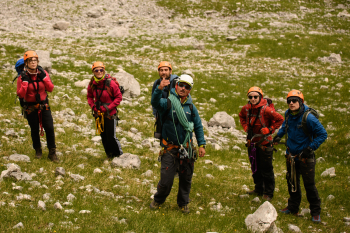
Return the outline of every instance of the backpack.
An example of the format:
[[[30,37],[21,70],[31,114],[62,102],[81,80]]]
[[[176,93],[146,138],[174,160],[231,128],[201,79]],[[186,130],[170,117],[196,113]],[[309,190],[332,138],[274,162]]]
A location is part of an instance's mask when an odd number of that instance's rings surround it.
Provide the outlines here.
[[[311,142],[314,140],[312,139],[317,137],[317,134],[312,135],[309,131],[307,127],[307,118],[310,113],[316,117],[318,119],[319,119],[319,115],[317,111],[314,109],[310,107],[304,112],[301,123],[301,125],[297,127],[300,128],[302,128],[303,132],[308,136]],[[289,116],[288,111],[286,115],[286,120],[285,118],[286,124],[286,135],[289,135],[287,134],[288,126],[288,122]]]
[[[106,84],[106,90],[111,97],[114,98],[112,94],[110,89],[110,85],[111,81],[114,81],[117,85],[119,87],[120,91],[122,94],[123,95],[125,91],[123,86],[120,86],[119,82],[117,81],[115,77],[111,77],[108,73],[106,76],[106,81],[105,86]]]
[[[161,139],[162,135],[162,131],[163,123],[166,121],[167,117],[168,114],[171,108],[171,102],[168,97],[167,100],[167,109],[164,114],[161,120],[160,115],[157,110],[156,117],[156,121],[154,125],[155,130],[154,133],[154,138],[159,139]],[[191,116],[194,117],[195,115],[193,113],[193,105],[192,103],[189,107],[191,112]]]

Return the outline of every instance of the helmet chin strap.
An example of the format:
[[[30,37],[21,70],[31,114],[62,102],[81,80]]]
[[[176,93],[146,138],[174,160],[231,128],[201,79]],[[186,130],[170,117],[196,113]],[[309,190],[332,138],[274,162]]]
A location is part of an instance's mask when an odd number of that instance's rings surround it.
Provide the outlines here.
[[[37,67],[34,69],[32,69],[27,66],[25,67],[27,72],[30,74],[37,74]],[[33,73],[28,70],[34,71],[36,72],[33,72]]]

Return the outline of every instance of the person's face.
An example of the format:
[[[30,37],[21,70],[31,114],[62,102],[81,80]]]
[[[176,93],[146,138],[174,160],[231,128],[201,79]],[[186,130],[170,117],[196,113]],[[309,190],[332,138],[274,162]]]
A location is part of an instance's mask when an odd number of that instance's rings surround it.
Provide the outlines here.
[[[99,79],[103,77],[105,73],[105,69],[102,67],[96,67],[93,72],[95,76],[95,77]]]
[[[256,92],[250,92],[248,96],[250,103],[255,105],[255,104],[259,103],[260,97],[260,95]]]
[[[170,68],[168,67],[160,67],[159,70],[159,75],[161,79],[170,79],[170,76],[172,72]]]
[[[290,110],[293,111],[297,111],[300,107],[300,106],[299,102],[297,98],[289,98],[287,101],[287,103],[289,107]]]
[[[29,58],[26,60],[27,64],[27,66],[28,68],[33,70],[37,68],[38,64],[38,59],[34,57],[33,58]]]
[[[177,92],[180,97],[185,97],[189,95],[187,94],[189,94],[191,90],[191,86],[188,84],[184,82],[179,82],[178,85]]]

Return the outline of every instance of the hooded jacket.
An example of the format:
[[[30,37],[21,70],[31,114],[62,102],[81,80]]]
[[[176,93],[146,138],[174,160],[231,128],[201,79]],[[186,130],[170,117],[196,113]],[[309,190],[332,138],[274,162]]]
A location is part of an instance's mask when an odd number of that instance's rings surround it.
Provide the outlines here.
[[[285,112],[285,117],[289,113],[288,126],[288,131],[287,148],[289,148],[290,153],[294,155],[301,153],[304,149],[310,146],[314,150],[318,149],[321,144],[325,141],[327,137],[327,133],[324,127],[319,121],[313,114],[309,114],[306,121],[307,123],[307,127],[311,135],[317,135],[316,139],[312,136],[313,140],[312,143],[308,136],[304,132],[302,128],[300,127],[304,112],[309,108],[304,104],[304,108],[301,108],[301,112],[296,115],[292,115],[289,109]],[[281,128],[277,134],[277,136],[281,138],[285,135],[286,131],[286,122],[284,121]],[[289,153],[287,149],[287,155]]]
[[[162,133],[162,138],[170,144],[179,145],[183,142],[186,136],[186,132],[181,124],[178,120],[175,110],[174,111],[173,107],[168,111],[165,122],[163,122]],[[194,130],[198,144],[198,146],[207,144],[204,137],[203,127],[201,121],[198,111],[194,105],[193,105],[192,100],[191,96],[189,95],[185,103],[181,104],[185,112],[188,121],[194,123]],[[167,98],[162,97],[162,91],[157,87],[152,95],[151,103],[154,108],[159,112],[161,119],[164,119],[163,116],[167,111],[168,104],[167,103]],[[180,98],[176,92],[175,93],[175,88],[172,88],[170,92],[176,96],[180,101]],[[191,114],[190,105],[193,106],[192,112]],[[177,133],[180,142],[178,142],[176,134]],[[192,139],[192,132],[189,137]],[[173,126],[175,121],[175,127]],[[173,116],[174,118],[174,123],[173,120]]]
[[[38,78],[36,74],[32,74],[26,73],[29,75],[32,82],[22,81],[22,77],[20,76],[18,77],[17,82],[17,95],[25,100],[25,102],[30,102],[34,103],[36,102],[36,98],[37,90],[40,95],[40,99],[41,101],[45,101],[47,97],[47,95],[46,91],[51,92],[53,91],[54,87],[54,86],[50,78],[48,73],[45,71],[46,76],[42,81],[36,82]]]
[[[95,105],[95,101],[96,103],[97,101],[96,91],[100,97],[100,99],[99,99],[102,103],[106,103],[108,106],[110,114],[110,116],[114,115],[116,112],[116,108],[120,103],[122,100],[122,95],[119,88],[117,84],[113,81],[110,82],[110,90],[113,96],[114,97],[110,96],[106,89],[102,90],[106,81],[107,73],[104,78],[100,81],[97,84],[95,80],[94,79],[92,84],[96,86],[96,87],[93,91],[90,85],[89,85],[87,89],[87,95],[88,103],[90,106],[92,110]]]
[[[260,130],[264,127],[261,123],[260,119],[255,120],[258,113],[260,112],[259,108],[261,108],[265,105],[267,105],[267,100],[265,99],[261,99],[261,100],[258,104],[254,105],[250,104],[250,102],[244,106],[242,108],[239,114],[241,126],[247,131],[249,123],[247,121],[247,116],[249,113],[249,111],[251,111],[251,115],[250,120],[250,124],[253,130],[254,135],[255,134],[261,134]],[[283,116],[276,112],[271,108],[267,106],[263,113],[263,117],[262,117],[266,127],[272,129],[272,133],[282,125],[283,121]],[[262,137],[255,137],[252,142],[258,142],[261,138]],[[266,140],[260,144],[265,145],[270,142]],[[270,136],[269,135],[268,140],[272,141],[272,137]],[[255,125],[253,127],[252,125],[255,121]]]

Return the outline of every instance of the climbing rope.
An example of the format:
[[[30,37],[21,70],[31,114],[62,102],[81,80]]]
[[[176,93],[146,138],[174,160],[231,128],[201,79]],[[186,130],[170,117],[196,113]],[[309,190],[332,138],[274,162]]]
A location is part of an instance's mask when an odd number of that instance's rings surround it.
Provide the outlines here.
[[[100,110],[98,113],[98,117],[96,119],[96,134],[102,134],[100,133],[104,132],[104,113],[100,113]]]
[[[172,109],[174,109],[180,123],[183,127],[186,132],[186,135],[184,141],[181,143],[180,143],[176,128],[174,118],[174,114],[172,110],[172,116],[174,127],[179,145],[183,148],[183,145],[187,143],[188,143],[189,147],[188,151],[189,153],[189,158],[192,158],[192,150],[190,138],[190,135],[194,128],[194,126],[193,122],[188,122],[187,118],[180,101],[174,94],[170,94],[169,99],[171,101]]]

